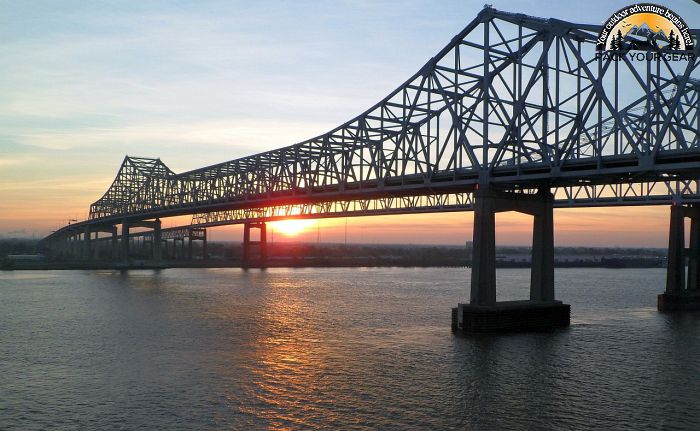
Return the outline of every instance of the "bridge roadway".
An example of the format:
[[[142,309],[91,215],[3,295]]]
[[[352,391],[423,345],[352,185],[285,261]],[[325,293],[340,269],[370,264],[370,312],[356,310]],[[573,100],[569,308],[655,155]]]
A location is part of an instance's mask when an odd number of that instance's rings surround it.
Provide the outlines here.
[[[659,297],[659,310],[700,306],[700,240],[697,226],[700,176],[699,43],[687,54],[690,59],[675,61],[662,56],[639,61],[623,55],[620,60],[596,56],[595,44],[601,27],[498,11],[487,6],[435,56],[398,88],[367,111],[327,133],[298,144],[178,174],[158,159],[126,157],[108,191],[90,207],[90,219],[64,227],[45,238],[43,244],[55,253],[92,257],[91,244],[103,232],[109,233],[115,252],[128,261],[130,237],[152,240],[154,259],[158,259],[163,238],[206,240],[205,227],[244,223],[244,253],[251,263],[265,265],[265,222],[288,218],[318,218],[474,210],[474,244],[470,302],[453,309],[453,329],[461,331],[493,330],[569,324],[569,307],[555,300],[553,273],[553,207],[615,206],[664,204],[671,206],[667,291]],[[516,210],[533,216],[533,259],[529,302],[501,304],[496,301],[495,266],[495,213]],[[161,230],[161,218],[192,214],[192,225]],[[690,246],[685,248],[682,219],[691,218]],[[261,229],[260,243],[250,242],[250,229]],[[697,41],[700,30],[691,30]]]

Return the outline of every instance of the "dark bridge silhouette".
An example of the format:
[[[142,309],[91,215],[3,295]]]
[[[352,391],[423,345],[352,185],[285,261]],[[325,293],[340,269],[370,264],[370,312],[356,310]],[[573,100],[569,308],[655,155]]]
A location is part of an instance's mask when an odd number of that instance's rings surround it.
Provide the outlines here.
[[[663,56],[639,62],[624,56],[618,59],[596,56],[595,48],[600,26],[577,24],[484,8],[451,42],[394,92],[362,114],[327,133],[298,144],[182,173],[174,173],[159,159],[126,157],[108,191],[90,207],[90,219],[61,228],[43,241],[54,253],[90,258],[101,232],[108,232],[116,256],[129,260],[129,238],[138,236],[153,243],[153,259],[159,259],[163,240],[206,239],[206,227],[240,223],[245,225],[244,249],[251,260],[250,229],[261,229],[258,258],[265,258],[265,222],[290,218],[316,218],[475,210],[473,260],[470,303],[453,310],[453,327],[466,330],[502,329],[510,326],[568,324],[569,307],[555,300],[553,269],[553,207],[671,205],[668,281],[665,294],[659,296],[659,309],[700,305],[699,221],[700,140],[698,43],[690,61],[670,61]],[[514,210],[534,216],[531,300],[517,303],[496,303],[494,213]],[[192,214],[192,225],[162,230],[160,218]],[[692,218],[690,247],[686,250],[683,232],[683,217]],[[144,232],[130,232],[135,227],[151,229]],[[686,256],[691,264],[685,277]]]

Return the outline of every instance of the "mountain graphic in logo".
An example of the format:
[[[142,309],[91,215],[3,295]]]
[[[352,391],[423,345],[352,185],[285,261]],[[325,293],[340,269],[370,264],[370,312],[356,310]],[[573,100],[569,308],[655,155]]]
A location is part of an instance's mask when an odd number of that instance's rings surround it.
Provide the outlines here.
[[[655,31],[651,29],[647,23],[644,23],[640,26],[634,26],[627,33],[622,41],[621,49],[635,49],[648,50],[660,48],[665,45],[668,45],[668,37],[663,30]]]
[[[676,37],[673,33],[669,36],[661,29],[655,31],[646,23],[639,25],[635,25],[626,32],[623,37],[621,30],[611,39],[611,48],[615,50],[647,50],[670,49],[675,49]]]
[[[647,23],[644,23],[640,26],[635,26],[628,32],[626,36],[634,37],[639,38],[656,38],[668,42],[668,39],[665,34],[661,29],[656,32],[651,29]]]

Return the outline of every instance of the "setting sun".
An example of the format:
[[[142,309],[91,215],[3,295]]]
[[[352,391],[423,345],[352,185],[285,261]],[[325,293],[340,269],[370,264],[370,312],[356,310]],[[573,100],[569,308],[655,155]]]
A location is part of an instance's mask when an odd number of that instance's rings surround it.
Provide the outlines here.
[[[290,219],[274,222],[272,225],[275,231],[287,236],[294,236],[304,231],[315,223],[313,220],[303,219]]]

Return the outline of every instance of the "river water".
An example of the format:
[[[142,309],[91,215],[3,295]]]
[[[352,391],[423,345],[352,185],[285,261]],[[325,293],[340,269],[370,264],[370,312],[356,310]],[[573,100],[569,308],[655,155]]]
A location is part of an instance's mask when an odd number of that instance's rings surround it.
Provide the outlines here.
[[[572,305],[572,327],[545,333],[492,336],[454,337],[450,330],[450,308],[467,297],[468,268],[325,268],[252,270],[224,269],[183,269],[127,271],[30,271],[0,272],[0,430],[109,429],[364,429],[478,429],[698,429],[700,422],[700,313],[662,315],[655,310],[656,295],[662,291],[665,274],[663,269],[556,269],[557,297]],[[529,269],[499,269],[499,300],[526,299]]]

